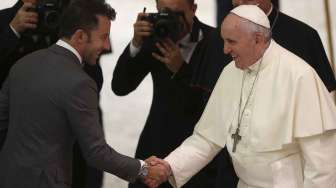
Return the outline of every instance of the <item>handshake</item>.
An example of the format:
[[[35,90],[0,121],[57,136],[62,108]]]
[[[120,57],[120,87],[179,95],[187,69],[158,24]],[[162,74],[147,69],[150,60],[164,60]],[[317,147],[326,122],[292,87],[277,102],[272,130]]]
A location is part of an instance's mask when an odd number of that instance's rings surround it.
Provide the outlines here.
[[[145,160],[145,161],[147,165],[147,173],[142,180],[149,188],[155,188],[159,186],[162,183],[168,180],[169,176],[173,175],[172,174],[172,173],[169,163],[161,159],[154,156],[152,156]]]

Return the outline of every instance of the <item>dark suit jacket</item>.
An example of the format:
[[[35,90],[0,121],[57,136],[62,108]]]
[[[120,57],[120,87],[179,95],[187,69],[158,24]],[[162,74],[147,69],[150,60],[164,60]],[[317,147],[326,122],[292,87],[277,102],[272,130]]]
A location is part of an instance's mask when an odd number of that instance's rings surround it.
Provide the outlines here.
[[[77,138],[87,162],[91,165],[130,181],[136,179],[140,166],[139,161],[120,154],[111,148],[105,141],[99,120],[97,108],[98,104],[96,84],[82,69],[76,56],[62,47],[55,45],[47,49],[38,51],[23,58],[14,65],[5,83],[0,95],[0,129],[8,129],[8,134],[3,149],[0,153],[0,187],[7,188],[46,187],[44,188],[70,187],[71,182],[72,152],[73,142]]]

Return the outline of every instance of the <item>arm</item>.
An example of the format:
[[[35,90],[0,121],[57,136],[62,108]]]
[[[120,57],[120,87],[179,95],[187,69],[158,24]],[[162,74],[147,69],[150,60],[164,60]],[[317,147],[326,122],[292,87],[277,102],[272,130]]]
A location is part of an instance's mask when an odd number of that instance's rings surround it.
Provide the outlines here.
[[[11,55],[12,51],[19,45],[20,40],[19,38],[21,33],[22,33],[28,29],[33,29],[37,27],[38,16],[36,12],[28,11],[34,7],[34,5],[30,3],[24,3],[21,8],[19,3],[12,8],[1,11],[0,16],[1,25],[0,32],[0,52],[1,56],[0,60],[7,56]],[[12,13],[15,16],[11,17]],[[6,62],[1,62],[4,63]]]
[[[180,146],[167,156],[165,159],[169,164],[171,168],[173,176],[170,178],[170,182],[175,188],[183,186],[188,180],[205,166],[213,159],[222,148],[219,146],[211,142],[205,138],[195,132],[195,133],[184,141],[181,146]]]
[[[140,168],[140,161],[121,154],[117,152],[107,144],[103,134],[102,126],[99,123],[98,113],[97,108],[98,104],[97,95],[97,89],[93,80],[85,79],[87,80],[82,80],[77,83],[70,89],[69,94],[70,96],[66,97],[65,105],[66,109],[65,110],[68,117],[71,128],[79,143],[86,161],[92,166],[101,169],[117,176],[128,181],[133,181],[137,178]]]
[[[336,187],[336,164],[335,160],[336,156],[336,152],[335,148],[336,142],[336,131],[330,131],[323,134],[299,139],[299,143],[303,154],[304,162],[304,188],[323,188],[321,187],[329,188]]]
[[[118,60],[115,68],[113,73],[112,84],[111,82],[112,91],[117,95],[121,96],[126,95],[136,89],[138,86],[149,72],[150,70],[150,64],[151,58],[142,49],[135,57],[131,57],[130,52],[130,46],[128,45]]]
[[[5,140],[8,127],[9,123],[9,79],[7,78],[3,85],[1,90],[0,93],[0,152]]]
[[[10,27],[9,25],[5,25],[0,31],[0,51],[1,57],[5,57],[13,51],[19,43],[19,39],[14,32]],[[4,62],[0,61],[2,62],[0,63],[6,63]]]
[[[148,15],[145,13],[139,13],[136,21],[133,26],[134,31],[133,38],[130,44],[126,48],[122,54],[119,58],[114,71],[113,76],[112,83],[112,88],[113,92],[117,95],[126,95],[136,89],[137,87],[148,73],[149,73],[150,69],[150,63],[152,59],[150,54],[148,50],[143,50],[146,48],[146,44],[144,44],[145,39],[151,35],[152,31],[152,24],[142,18]]]

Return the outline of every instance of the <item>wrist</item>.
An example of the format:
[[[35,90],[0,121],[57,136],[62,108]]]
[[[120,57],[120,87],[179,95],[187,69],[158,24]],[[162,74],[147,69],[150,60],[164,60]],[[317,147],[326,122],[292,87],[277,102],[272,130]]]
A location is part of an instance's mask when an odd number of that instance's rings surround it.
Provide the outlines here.
[[[131,42],[134,47],[139,48],[140,48],[142,44],[138,39],[137,41],[134,37],[133,40]]]
[[[138,179],[145,179],[147,176],[149,172],[149,166],[146,162],[142,161],[141,160],[141,165],[138,175]]]
[[[10,28],[17,37],[20,38],[20,34],[18,30],[17,30],[15,26],[14,27],[12,23],[10,23],[9,26]]]

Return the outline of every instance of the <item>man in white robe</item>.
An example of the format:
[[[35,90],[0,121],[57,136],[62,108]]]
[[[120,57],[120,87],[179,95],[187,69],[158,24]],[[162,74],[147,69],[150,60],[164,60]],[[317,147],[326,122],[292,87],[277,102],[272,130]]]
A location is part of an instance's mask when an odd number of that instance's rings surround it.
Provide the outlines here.
[[[224,52],[230,54],[234,60],[223,70],[205,110],[192,135],[184,141],[184,143],[163,160],[152,157],[150,164],[162,163],[171,167],[170,183],[175,187],[181,187],[195,174],[214,158],[213,157],[226,145],[232,158],[235,170],[239,178],[238,188],[336,188],[336,107],[326,88],[314,70],[300,58],[282,47],[271,39],[269,22],[266,15],[256,5],[242,5],[232,10],[224,20],[222,26],[222,34],[225,44]]]

